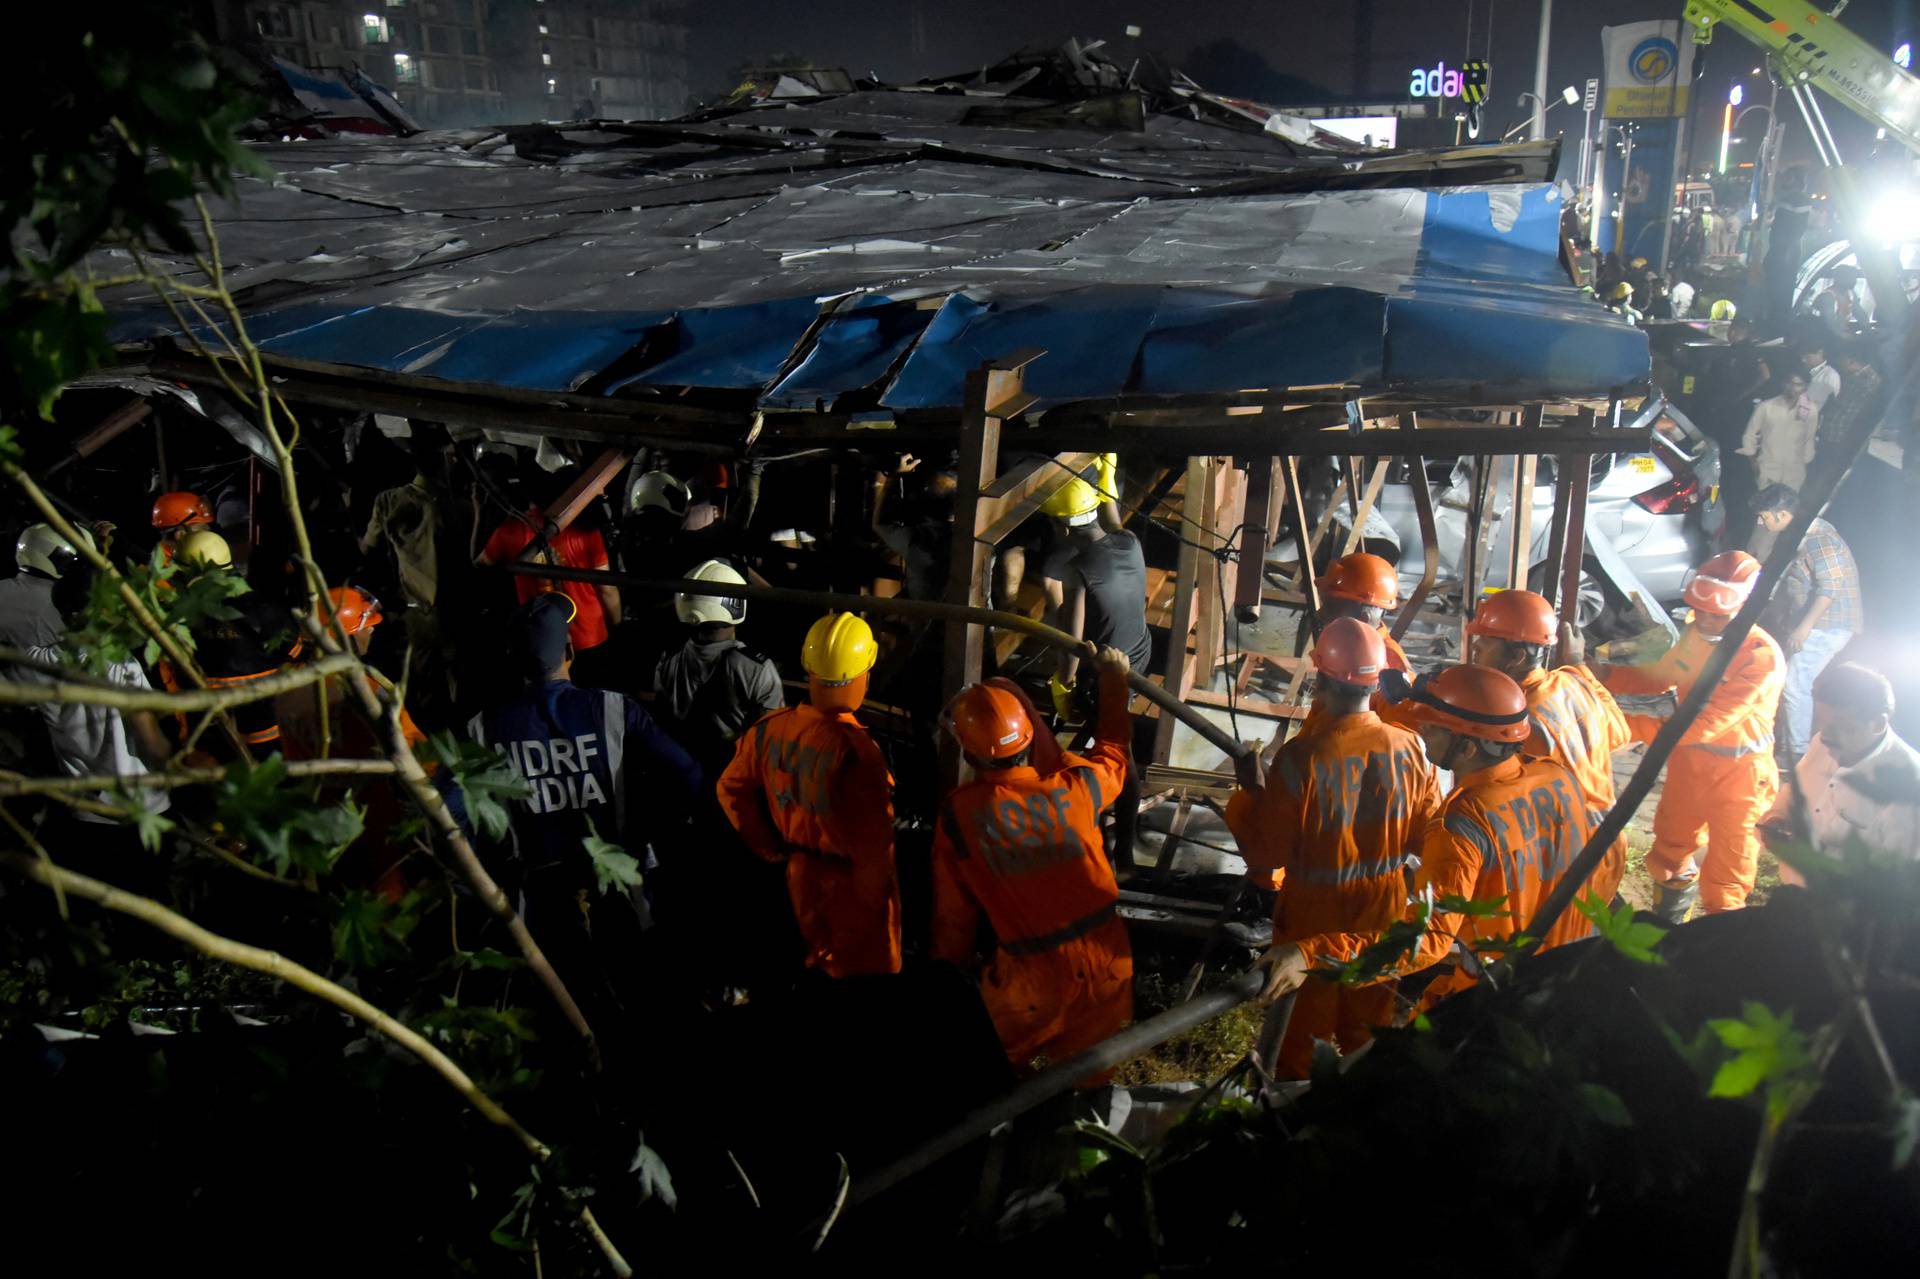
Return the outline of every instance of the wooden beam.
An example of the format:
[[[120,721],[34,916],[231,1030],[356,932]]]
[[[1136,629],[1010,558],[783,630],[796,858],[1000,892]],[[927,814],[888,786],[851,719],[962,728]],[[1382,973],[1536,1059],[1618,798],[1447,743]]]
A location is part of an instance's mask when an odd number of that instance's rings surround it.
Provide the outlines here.
[[[1276,459],[1249,459],[1246,506],[1233,596],[1234,606],[1243,621],[1259,619],[1265,581],[1265,564],[1270,543],[1271,511],[1277,467]]]
[[[151,401],[135,395],[75,441],[69,454],[48,467],[45,475],[52,476],[73,463],[87,458],[127,431],[147,418],[152,412]]]
[[[539,533],[516,558],[522,562],[527,562],[547,548],[552,538],[567,528],[630,462],[633,454],[617,448],[607,448],[591,463],[587,465],[549,509],[545,510],[546,521]]]
[[[965,387],[966,408],[961,423],[954,524],[950,548],[948,602],[979,608],[989,607],[988,582],[993,547],[980,539],[986,527],[981,498],[996,480],[1002,421],[988,406],[1004,403],[1022,387],[1021,369],[1038,353],[1022,353],[1017,357],[991,362],[968,372]],[[946,625],[943,664],[943,701],[981,679],[986,631],[981,627],[955,621]],[[950,785],[964,780],[965,763],[949,734],[941,734],[942,775]]]
[[[1085,452],[1072,452],[1027,460],[1007,474],[996,478],[979,503],[979,513],[983,523],[980,539],[995,547],[1039,510],[1048,499],[1076,478],[1099,455]]]

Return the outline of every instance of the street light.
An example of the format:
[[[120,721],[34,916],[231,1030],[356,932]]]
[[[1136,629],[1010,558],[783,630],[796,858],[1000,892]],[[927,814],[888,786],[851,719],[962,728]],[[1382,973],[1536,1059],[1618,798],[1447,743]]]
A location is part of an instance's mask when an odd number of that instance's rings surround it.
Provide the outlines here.
[[[1728,152],[1732,128],[1734,110],[1741,104],[1744,94],[1742,86],[1736,82],[1730,90],[1723,117],[1723,132],[1719,155],[1718,171],[1722,176],[1727,172]]]
[[[1517,105],[1524,108],[1530,99],[1540,107],[1537,113],[1508,130],[1502,137],[1503,142],[1521,130],[1530,127],[1536,119],[1543,121],[1547,111],[1563,102],[1569,105],[1576,105],[1581,102],[1581,95],[1575,86],[1570,85],[1565,87],[1553,101],[1545,102],[1531,91],[1524,91],[1518,96]]]

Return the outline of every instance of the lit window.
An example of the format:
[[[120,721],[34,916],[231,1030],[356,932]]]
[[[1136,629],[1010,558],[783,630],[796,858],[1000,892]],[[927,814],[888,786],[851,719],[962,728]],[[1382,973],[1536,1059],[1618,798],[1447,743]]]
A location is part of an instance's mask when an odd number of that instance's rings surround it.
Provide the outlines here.
[[[538,34],[545,36],[549,34],[549,30],[547,24],[543,22],[538,25]]]
[[[557,94],[557,80],[550,77],[547,81],[547,94],[552,95]]]
[[[384,43],[388,37],[386,20],[380,15],[366,12],[363,16],[363,38],[367,44]]]
[[[552,55],[544,51],[541,56],[543,66],[552,66]]]
[[[412,83],[417,82],[419,74],[418,68],[408,54],[404,52],[396,52],[393,56],[397,81],[404,83]]]

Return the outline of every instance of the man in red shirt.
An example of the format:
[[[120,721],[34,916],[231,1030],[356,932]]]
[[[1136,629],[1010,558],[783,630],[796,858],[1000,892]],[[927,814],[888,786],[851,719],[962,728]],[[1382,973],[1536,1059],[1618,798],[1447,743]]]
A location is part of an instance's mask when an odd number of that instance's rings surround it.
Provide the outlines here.
[[[621,601],[616,587],[572,581],[557,581],[517,574],[512,578],[519,602],[523,604],[544,592],[561,591],[573,600],[576,611],[568,632],[576,653],[584,653],[607,642],[611,628],[621,623]],[[532,562],[584,569],[607,569],[611,561],[601,533],[571,526],[556,533]],[[533,542],[548,520],[541,506],[531,506],[526,513],[506,520],[492,532],[477,561],[482,567],[513,563]]]

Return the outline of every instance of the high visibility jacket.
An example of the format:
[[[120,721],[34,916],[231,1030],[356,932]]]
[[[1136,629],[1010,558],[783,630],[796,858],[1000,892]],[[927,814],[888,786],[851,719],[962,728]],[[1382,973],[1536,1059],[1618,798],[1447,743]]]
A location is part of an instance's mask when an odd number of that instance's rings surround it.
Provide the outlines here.
[[[1301,941],[1328,932],[1382,930],[1402,916],[1407,898],[1406,867],[1419,851],[1426,827],[1439,811],[1441,796],[1418,737],[1367,712],[1322,719],[1280,748],[1260,790],[1235,792],[1225,814],[1250,870],[1283,872],[1274,912],[1276,942]],[[1392,1020],[1393,993],[1390,987],[1353,988],[1315,979],[1300,991],[1277,1060],[1277,1073],[1286,1078],[1307,1077],[1314,1040],[1328,1040],[1350,1053],[1370,1039],[1372,1027]]]
[[[1418,738],[1368,712],[1323,719],[1281,747],[1260,790],[1235,792],[1226,808],[1226,819],[1251,870],[1282,870],[1286,873],[1275,906],[1275,941],[1297,940],[1328,930],[1383,928],[1401,916],[1407,894],[1403,870],[1418,851],[1426,826],[1441,804],[1437,783]]]
[[[1030,766],[993,770],[956,789],[943,804],[933,849],[934,907],[932,946],[934,957],[969,966],[976,953],[982,919],[993,929],[993,951],[982,980],[982,995],[1012,1064],[1023,1069],[1039,1054],[1061,1061],[1121,1029],[1131,1018],[1132,957],[1125,926],[1117,917],[1118,888],[1103,847],[1099,816],[1119,797],[1127,772],[1130,725],[1123,688],[1102,687],[1096,738],[1086,756],[1063,752],[1057,769],[1043,774]]]
[[[1471,916],[1436,910],[1412,957],[1401,964],[1400,973],[1418,971],[1446,959],[1458,942],[1470,950],[1475,943],[1508,938],[1525,927],[1583,846],[1592,824],[1575,777],[1555,761],[1521,754],[1479,771],[1460,775],[1444,803],[1440,820],[1430,823],[1422,845],[1422,864],[1415,878],[1415,898],[1455,896],[1470,900],[1504,899],[1501,915]],[[1300,943],[1310,959],[1348,960],[1377,935],[1369,933],[1323,934]],[[1429,1003],[1474,983],[1478,964],[1464,957],[1460,964],[1428,986]]]
[[[229,599],[228,606],[236,615],[226,619],[207,618],[194,628],[194,656],[203,673],[209,690],[239,687],[277,672],[302,649],[289,611],[250,592]],[[272,698],[235,706],[230,713],[236,726],[257,757],[277,749],[281,733]]]
[[[1386,669],[1412,673],[1410,664],[1401,645],[1392,635],[1388,626],[1382,624],[1376,628],[1383,642],[1386,653]],[[1388,701],[1383,693],[1376,692],[1371,701],[1371,710],[1386,723],[1411,729],[1411,722],[1404,717],[1404,712]],[[1311,727],[1317,729],[1323,724],[1325,716],[1317,709],[1311,709],[1303,720],[1299,731],[1303,736]]]
[[[1773,752],[1773,723],[1785,681],[1785,662],[1777,642],[1757,625],[1750,631],[1709,700],[1683,736],[1678,749],[1698,749],[1704,753],[1734,759]],[[1714,651],[1717,643],[1691,626],[1669,652],[1647,666],[1611,668],[1604,683],[1614,693],[1630,695],[1656,694],[1672,690],[1683,701]],[[1639,716],[1628,717],[1637,740],[1651,741],[1661,726],[1661,721]]]
[[[1524,752],[1555,760],[1576,779],[1591,821],[1597,826],[1617,799],[1612,764],[1613,753],[1633,743],[1632,729],[1612,696],[1585,666],[1570,666],[1549,671],[1536,669],[1521,681],[1528,703],[1531,734]],[[1626,847],[1624,835],[1618,836],[1587,882],[1585,889],[1610,902],[1624,876]],[[1553,946],[1590,935],[1592,923],[1577,911],[1569,910],[1557,921],[1546,940]]]
[[[722,809],[752,852],[773,864],[785,863],[788,891],[808,953],[806,962],[833,977],[899,972],[901,957],[901,911],[893,842],[892,777],[876,744],[852,713],[829,714],[806,703],[766,714],[741,736],[715,790]]]

